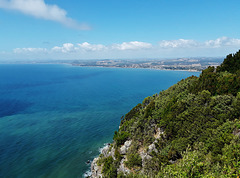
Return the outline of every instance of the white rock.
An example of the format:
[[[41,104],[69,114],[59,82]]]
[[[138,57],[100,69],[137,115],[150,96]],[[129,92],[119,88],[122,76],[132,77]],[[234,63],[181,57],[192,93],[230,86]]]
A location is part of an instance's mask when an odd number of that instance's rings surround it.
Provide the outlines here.
[[[157,139],[159,139],[161,135],[165,134],[164,133],[164,131],[162,129],[158,128],[157,127],[156,134],[153,136]]]
[[[142,159],[142,167],[144,168],[147,160],[153,158],[149,155],[147,155],[149,154],[144,151],[141,151],[139,154]]]
[[[103,154],[104,157],[107,157],[108,156],[109,148],[110,148],[109,145],[106,145],[103,149],[102,147],[101,154]]]
[[[148,153],[151,153],[153,151],[157,153],[158,151],[156,148],[155,144],[154,143],[148,146]]]
[[[106,145],[106,146],[102,148],[100,152],[101,152],[101,155],[102,153],[104,157],[107,157],[112,156],[115,161],[114,152],[115,154],[115,149],[112,147],[109,146],[111,145]],[[111,150],[109,149],[111,148]]]
[[[125,157],[121,160],[119,168],[117,170],[119,174],[121,172],[125,174],[123,175],[126,175],[130,173],[130,170],[126,167],[125,167],[124,163],[126,160],[126,156],[123,156]]]
[[[122,147],[120,149],[120,154],[126,154],[131,145],[132,141],[131,139],[130,141],[126,141]]]
[[[99,166],[98,167],[97,162],[99,158],[100,157],[98,157],[94,159],[91,165],[92,178],[102,178],[103,177],[101,171],[102,173],[102,169],[101,166]]]

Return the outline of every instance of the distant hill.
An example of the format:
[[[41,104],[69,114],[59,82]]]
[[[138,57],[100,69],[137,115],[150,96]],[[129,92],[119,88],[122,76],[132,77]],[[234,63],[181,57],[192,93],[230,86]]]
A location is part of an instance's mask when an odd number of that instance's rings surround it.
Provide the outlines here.
[[[92,176],[95,177],[236,177],[240,176],[240,50],[235,54],[231,54],[226,57],[221,65],[217,67],[209,67],[203,71],[199,77],[192,76],[179,82],[168,89],[145,99],[122,118],[119,130],[114,133],[113,143],[104,148],[101,155],[92,162]]]

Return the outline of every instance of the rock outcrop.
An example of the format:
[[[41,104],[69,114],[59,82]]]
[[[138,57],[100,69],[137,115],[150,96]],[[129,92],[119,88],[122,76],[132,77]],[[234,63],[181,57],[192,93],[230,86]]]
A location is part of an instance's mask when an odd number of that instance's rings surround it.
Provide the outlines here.
[[[126,141],[122,147],[120,149],[120,154],[125,155],[130,147],[132,142],[131,139],[130,141]]]
[[[95,158],[92,162],[91,167],[91,171],[92,175],[90,175],[94,178],[102,178],[103,177],[102,174],[102,167],[97,165],[97,161],[99,160],[99,157]]]
[[[156,128],[154,137],[155,139],[153,143],[149,145],[146,149],[141,148],[138,150],[136,150],[140,156],[142,160],[142,166],[144,169],[145,165],[149,159],[152,159],[151,153],[154,152],[158,153],[158,151],[155,145],[162,134],[164,137],[164,132],[162,129],[158,128]],[[122,158],[117,169],[117,174],[122,173],[125,175],[131,173],[131,170],[125,166],[125,162],[127,161],[127,155],[131,146],[132,146],[132,140],[126,140],[123,145],[120,147],[119,152],[122,156]],[[98,157],[94,159],[91,165],[91,169],[92,175],[93,178],[99,178],[103,177],[102,170],[102,166],[98,166],[98,164],[97,163],[100,158],[101,157]],[[108,143],[101,151],[101,156],[104,158],[106,158],[110,156],[115,160],[116,160],[115,155],[115,148],[109,144]],[[144,171],[143,169],[142,172]]]
[[[122,172],[125,176],[126,175],[130,173],[130,171],[124,164],[124,163],[126,160],[126,156],[123,156],[125,157],[121,160],[119,168],[117,169],[118,173]]]

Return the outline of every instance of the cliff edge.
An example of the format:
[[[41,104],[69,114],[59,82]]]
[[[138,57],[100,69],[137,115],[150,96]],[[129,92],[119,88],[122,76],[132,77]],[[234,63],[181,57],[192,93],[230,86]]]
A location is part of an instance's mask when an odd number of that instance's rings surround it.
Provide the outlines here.
[[[112,143],[104,148],[99,156],[93,160],[91,167],[92,177],[203,177],[236,177],[240,175],[240,70],[240,50],[237,53],[228,55],[220,66],[216,68],[210,67],[202,71],[199,77],[192,76],[179,82],[166,90],[147,98],[131,110],[122,120],[118,131],[115,131]]]

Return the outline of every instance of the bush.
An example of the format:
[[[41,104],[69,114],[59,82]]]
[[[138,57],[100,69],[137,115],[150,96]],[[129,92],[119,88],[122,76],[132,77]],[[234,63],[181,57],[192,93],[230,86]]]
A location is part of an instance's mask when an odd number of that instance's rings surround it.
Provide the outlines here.
[[[117,163],[121,163],[119,162],[121,161],[123,157],[118,150],[119,149],[115,149],[114,156],[116,159]]]
[[[117,147],[123,144],[124,144],[124,143],[128,138],[130,135],[130,134],[124,131],[118,132],[116,130],[113,138],[116,143],[116,145]]]
[[[135,153],[137,154],[131,154],[127,155],[127,162],[126,160],[125,165],[129,168],[138,167],[142,167],[142,159],[139,154]]]
[[[110,156],[108,157],[104,160],[104,164],[102,169],[102,173],[103,173],[105,177],[112,178],[118,177],[117,176],[117,169],[114,162],[113,158]]]

